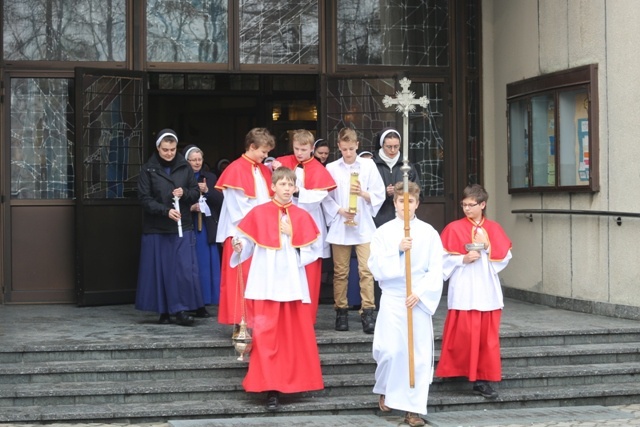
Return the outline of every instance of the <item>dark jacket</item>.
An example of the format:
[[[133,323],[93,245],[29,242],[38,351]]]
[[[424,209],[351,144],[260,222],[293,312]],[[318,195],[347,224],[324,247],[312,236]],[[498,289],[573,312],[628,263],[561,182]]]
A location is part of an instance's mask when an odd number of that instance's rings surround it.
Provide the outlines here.
[[[374,155],[372,159],[376,165],[384,183],[385,187],[385,192],[386,198],[377,214],[374,218],[375,225],[378,227],[396,217],[393,201],[393,196],[386,195],[386,187],[391,184],[395,185],[398,182],[403,181],[403,174],[400,167],[403,165],[402,156],[395,164],[391,170],[382,158],[381,160],[378,150]],[[419,179],[419,173],[413,164],[409,163],[411,169],[408,176],[409,180],[420,184]]]
[[[211,212],[211,216],[201,215],[206,226],[208,242],[210,244],[216,243],[216,239],[217,227],[224,197],[222,192],[214,188],[217,181],[217,176],[212,172],[201,170],[199,171],[197,181],[200,182],[204,176],[206,180],[207,187],[209,191],[203,194]],[[197,225],[198,212],[192,212],[194,227],[198,226]]]
[[[182,226],[183,231],[194,229],[190,213],[190,206],[198,200],[199,196],[198,186],[191,167],[181,154],[177,153],[175,162],[172,166],[168,175],[161,164],[158,153],[154,152],[150,159],[142,167],[138,181],[138,197],[143,209],[143,233],[147,234],[160,233],[158,234],[178,233],[177,223],[168,217],[169,210],[173,208],[173,198],[172,193],[175,188],[182,187],[184,194],[179,200]]]

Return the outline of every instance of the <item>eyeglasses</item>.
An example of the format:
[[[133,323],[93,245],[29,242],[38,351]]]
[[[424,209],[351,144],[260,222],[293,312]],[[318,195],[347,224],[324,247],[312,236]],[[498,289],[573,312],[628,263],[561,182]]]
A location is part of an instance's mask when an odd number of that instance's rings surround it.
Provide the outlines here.
[[[465,209],[468,208],[472,208],[480,204],[478,203],[471,203],[467,204],[463,203],[460,203],[461,208]]]
[[[400,146],[401,145],[384,145],[384,148],[391,150],[399,150]]]

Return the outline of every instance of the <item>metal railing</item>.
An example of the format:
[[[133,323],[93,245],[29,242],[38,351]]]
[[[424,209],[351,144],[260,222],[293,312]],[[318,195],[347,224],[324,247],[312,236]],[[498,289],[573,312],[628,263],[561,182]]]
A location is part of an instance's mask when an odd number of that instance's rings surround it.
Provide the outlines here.
[[[602,216],[607,216],[616,217],[616,223],[619,227],[622,223],[622,217],[640,218],[640,213],[608,211],[586,210],[556,209],[515,209],[510,212],[514,214],[525,214],[529,221],[533,223],[533,214],[550,214],[573,215]]]

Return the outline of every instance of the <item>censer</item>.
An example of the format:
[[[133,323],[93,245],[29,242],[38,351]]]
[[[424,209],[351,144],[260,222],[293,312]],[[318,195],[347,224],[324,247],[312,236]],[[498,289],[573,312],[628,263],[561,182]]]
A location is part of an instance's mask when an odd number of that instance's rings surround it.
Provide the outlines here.
[[[232,337],[234,347],[236,351],[239,355],[237,359],[239,361],[245,361],[244,356],[249,354],[252,348],[252,338],[246,323],[243,315],[240,324],[234,326],[234,331]]]
[[[242,314],[240,324],[235,325],[232,337],[234,348],[238,355],[237,361],[245,361],[244,356],[250,354],[252,347],[252,338],[245,319],[246,315],[246,307],[244,295],[244,284],[241,260],[239,259],[237,270],[236,296],[242,299]],[[240,259],[240,254],[237,255]]]

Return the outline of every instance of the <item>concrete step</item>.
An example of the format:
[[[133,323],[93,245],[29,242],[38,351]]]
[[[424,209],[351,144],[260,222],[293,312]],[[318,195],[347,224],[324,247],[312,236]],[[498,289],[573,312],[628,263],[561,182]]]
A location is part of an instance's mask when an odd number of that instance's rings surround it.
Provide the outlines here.
[[[242,377],[201,377],[184,378],[81,382],[33,383],[6,384],[0,385],[0,407],[42,405],[134,403],[153,403],[182,400],[211,400],[241,398],[245,395],[241,385]],[[621,363],[615,364],[556,366],[505,368],[503,372],[503,381],[497,385],[501,390],[530,389],[547,387],[558,388],[567,388],[597,384],[609,384],[616,385],[636,382],[640,371],[640,365],[636,363]],[[311,393],[308,396],[347,396],[370,393],[374,384],[373,371],[366,373],[352,373],[324,374],[325,390]],[[466,379],[445,379],[435,378],[431,387],[432,393],[466,394],[472,386]]]
[[[264,407],[265,393],[245,395],[224,399],[209,399],[184,401],[99,404],[43,405],[0,407],[0,422],[103,422],[107,420],[111,423],[130,422],[134,419],[136,423],[164,421],[169,418],[191,419],[271,416]],[[557,407],[559,402],[564,406],[602,405],[606,406],[626,404],[637,402],[640,395],[640,384],[628,383],[619,385],[611,384],[598,384],[570,387],[548,387],[499,390],[501,396],[495,400],[488,400],[472,393],[470,388],[464,392],[447,392],[431,391],[429,401],[429,412],[433,413],[466,410],[478,411],[522,408],[523,402],[527,402],[528,407],[548,408]],[[344,396],[326,396],[315,394],[282,395],[278,416],[323,415],[352,415],[377,413],[377,395],[367,394],[351,394],[347,400]]]
[[[205,357],[200,352],[198,357],[167,358],[163,357],[139,359],[129,358],[116,358],[100,360],[80,360],[45,362],[0,363],[0,384],[79,382],[157,380],[169,379],[180,380],[194,378],[242,378],[246,371],[246,362],[237,361],[234,354],[229,353],[224,356]],[[568,366],[619,363],[631,363],[640,361],[640,342],[611,344],[592,344],[502,348],[502,363],[504,369],[510,368],[544,366]],[[324,375],[344,374],[349,375],[375,372],[375,364],[370,352],[345,351],[344,353],[320,353]],[[436,361],[440,355],[436,351]]]
[[[234,399],[179,401],[153,403],[59,405],[45,406],[28,406],[8,408],[0,408],[0,423],[9,422],[52,422],[56,421],[91,422],[128,423],[132,420],[139,423],[164,421],[169,418],[181,418],[185,419],[266,416],[272,416],[264,407],[266,395],[264,393],[252,394],[245,393],[243,397]],[[372,414],[377,406],[377,396],[368,393],[367,395],[354,395],[346,399],[342,396],[330,397],[323,397],[292,395],[283,395],[281,399],[281,407],[277,415],[299,415]]]

